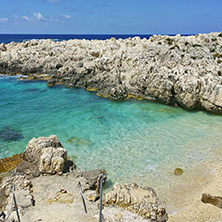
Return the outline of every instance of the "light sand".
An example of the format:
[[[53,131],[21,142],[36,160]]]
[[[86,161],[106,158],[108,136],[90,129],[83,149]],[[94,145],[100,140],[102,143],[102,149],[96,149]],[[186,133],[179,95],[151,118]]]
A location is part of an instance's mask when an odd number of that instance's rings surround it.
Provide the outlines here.
[[[178,176],[178,181],[169,191],[164,194],[159,194],[160,198],[165,205],[168,211],[169,215],[169,222],[217,222],[222,221],[222,209],[221,209],[210,204],[206,204],[201,202],[201,198],[203,193],[208,193],[214,196],[222,196],[222,151],[218,150],[217,153],[212,154],[207,161],[196,166],[192,169],[180,176]]]

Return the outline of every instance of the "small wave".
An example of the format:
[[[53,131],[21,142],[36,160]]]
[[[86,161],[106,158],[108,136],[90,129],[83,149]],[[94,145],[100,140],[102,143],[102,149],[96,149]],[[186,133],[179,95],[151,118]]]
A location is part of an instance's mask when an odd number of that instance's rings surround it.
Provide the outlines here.
[[[3,79],[15,79],[15,76],[11,76],[3,74],[0,74],[0,78]]]

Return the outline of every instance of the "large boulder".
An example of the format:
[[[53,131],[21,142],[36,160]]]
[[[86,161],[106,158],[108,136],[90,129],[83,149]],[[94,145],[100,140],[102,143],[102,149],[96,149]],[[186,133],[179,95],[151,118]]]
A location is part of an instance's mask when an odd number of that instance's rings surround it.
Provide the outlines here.
[[[115,184],[113,187],[112,191],[106,194],[106,196],[105,201],[106,205],[117,205],[125,208],[140,215],[145,218],[151,220],[149,221],[163,222],[167,221],[168,217],[166,211],[164,207],[159,200],[155,192],[152,188],[145,187],[141,187],[136,184]]]
[[[85,182],[83,186],[83,190],[87,190],[89,189],[96,190],[98,188],[99,184],[100,175],[103,175],[103,184],[104,184],[107,178],[107,172],[105,170],[101,169],[95,169],[97,170],[82,171],[76,172],[76,177],[83,178]]]
[[[35,165],[36,165],[40,173],[53,174],[58,174],[64,171],[64,165],[67,160],[67,152],[63,147],[59,140],[58,139],[55,135],[50,135],[52,136],[46,137],[33,138],[28,144],[25,151],[24,150],[23,157],[24,161],[26,161]]]

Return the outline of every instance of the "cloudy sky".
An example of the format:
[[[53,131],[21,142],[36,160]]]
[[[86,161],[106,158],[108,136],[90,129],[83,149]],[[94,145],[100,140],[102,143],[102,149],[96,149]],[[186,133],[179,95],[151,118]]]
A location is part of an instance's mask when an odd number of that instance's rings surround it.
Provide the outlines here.
[[[49,34],[175,34],[179,33],[186,34],[190,34],[214,32],[222,31],[222,0],[0,0],[0,33]]]

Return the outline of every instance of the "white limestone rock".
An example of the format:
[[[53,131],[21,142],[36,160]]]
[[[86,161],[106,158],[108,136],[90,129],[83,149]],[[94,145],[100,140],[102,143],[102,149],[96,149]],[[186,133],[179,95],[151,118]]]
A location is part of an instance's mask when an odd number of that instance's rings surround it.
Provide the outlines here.
[[[29,142],[23,154],[23,159],[29,162],[31,162],[37,165],[40,173],[53,174],[58,174],[62,172],[64,168],[64,164],[67,159],[67,152],[63,147],[56,136],[52,135],[48,137],[39,137],[38,139],[34,138]]]
[[[108,205],[117,205],[121,207],[123,207],[133,212],[138,214],[143,217],[152,221],[162,222],[167,221],[168,217],[165,209],[161,204],[155,192],[152,188],[145,188],[141,187],[136,184],[115,184],[113,187],[112,191],[107,194],[106,193],[105,203]]]
[[[168,104],[181,106],[187,109],[202,109],[222,114],[221,91],[222,84],[221,79],[222,73],[222,38],[220,33],[211,33],[192,36],[179,36],[155,35],[147,39],[141,39],[138,37],[126,39],[88,40],[72,40],[59,42],[55,42],[51,40],[29,41],[21,43],[0,44],[0,73],[19,73],[33,75],[38,73],[51,75],[48,81],[48,86],[53,86],[57,84],[63,84],[68,87],[81,86],[89,90],[98,91],[98,95],[118,100],[130,98],[132,96],[157,101]]]

